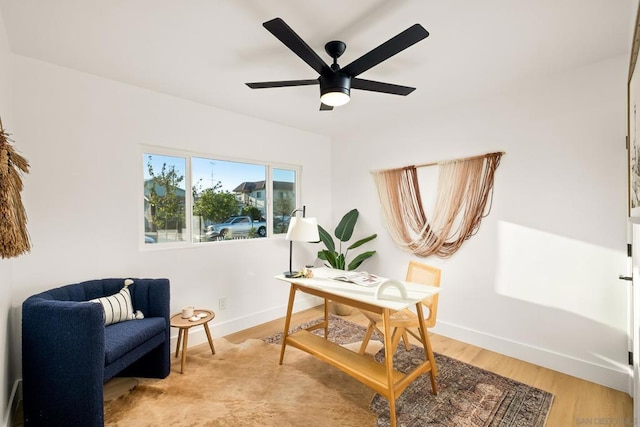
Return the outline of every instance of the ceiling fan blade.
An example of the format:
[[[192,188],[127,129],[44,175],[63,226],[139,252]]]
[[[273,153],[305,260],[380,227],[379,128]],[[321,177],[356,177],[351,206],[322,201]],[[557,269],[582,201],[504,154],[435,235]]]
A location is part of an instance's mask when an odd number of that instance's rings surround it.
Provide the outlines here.
[[[304,61],[314,69],[318,74],[322,74],[326,70],[330,68],[305,41],[297,34],[280,18],[275,18],[262,24],[263,26]]]
[[[333,110],[333,107],[325,104],[323,103],[321,103],[320,107],[320,111],[329,111]]]
[[[425,38],[429,35],[428,31],[419,24],[415,24],[357,59],[342,69],[342,71],[353,77],[358,75],[380,63]]]
[[[351,83],[351,89],[358,89],[385,93],[390,94],[401,95],[405,96],[409,94],[416,89],[413,87],[404,86],[393,84],[380,82],[368,80],[357,78],[352,78]]]
[[[301,86],[318,84],[320,80],[316,79],[310,79],[308,80],[298,80],[282,81],[260,82],[246,83],[247,86],[253,89],[270,88],[282,87]]]

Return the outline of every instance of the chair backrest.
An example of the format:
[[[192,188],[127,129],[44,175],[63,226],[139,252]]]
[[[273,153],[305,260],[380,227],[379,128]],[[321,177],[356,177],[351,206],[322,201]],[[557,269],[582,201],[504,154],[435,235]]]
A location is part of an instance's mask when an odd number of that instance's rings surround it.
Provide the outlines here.
[[[405,281],[410,282],[440,287],[441,269],[412,260],[409,263]],[[428,321],[427,327],[433,327],[435,324],[437,314],[438,300],[439,294],[435,294],[435,295],[423,301],[423,303],[429,310],[429,315],[426,320]]]

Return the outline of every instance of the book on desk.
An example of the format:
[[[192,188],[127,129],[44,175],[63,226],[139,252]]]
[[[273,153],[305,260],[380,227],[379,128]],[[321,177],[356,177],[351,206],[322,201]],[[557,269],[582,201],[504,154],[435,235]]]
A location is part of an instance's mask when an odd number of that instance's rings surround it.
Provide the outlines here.
[[[380,285],[388,279],[363,271],[346,271],[341,274],[337,276],[331,277],[332,279],[347,282],[353,283],[360,286],[370,287],[374,287]]]
[[[376,299],[397,299],[395,292],[384,292],[388,289],[396,289],[399,294],[400,298],[407,298],[407,290],[401,282],[383,277],[363,271],[349,271],[337,276],[331,277],[332,279],[355,284],[359,286],[370,287],[377,287],[375,295]]]

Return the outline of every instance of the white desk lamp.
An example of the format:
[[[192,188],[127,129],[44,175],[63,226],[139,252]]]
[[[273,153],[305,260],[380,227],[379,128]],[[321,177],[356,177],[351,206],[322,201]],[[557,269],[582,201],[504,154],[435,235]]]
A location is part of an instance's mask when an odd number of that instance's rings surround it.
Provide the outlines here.
[[[291,214],[286,239],[290,241],[289,271],[285,272],[283,276],[290,278],[298,275],[298,271],[292,271],[292,247],[293,241],[312,242],[316,242],[320,240],[319,236],[317,219],[312,217],[306,218],[305,215],[306,205],[302,208],[295,209]],[[300,211],[302,211],[302,217],[296,217],[295,214]]]

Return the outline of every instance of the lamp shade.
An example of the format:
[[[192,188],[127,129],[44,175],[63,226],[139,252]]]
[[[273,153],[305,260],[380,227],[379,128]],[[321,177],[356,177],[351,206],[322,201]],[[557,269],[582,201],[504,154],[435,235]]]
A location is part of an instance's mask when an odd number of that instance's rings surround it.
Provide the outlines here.
[[[286,237],[286,240],[294,241],[315,242],[320,240],[319,236],[317,219],[312,217],[291,217]]]

